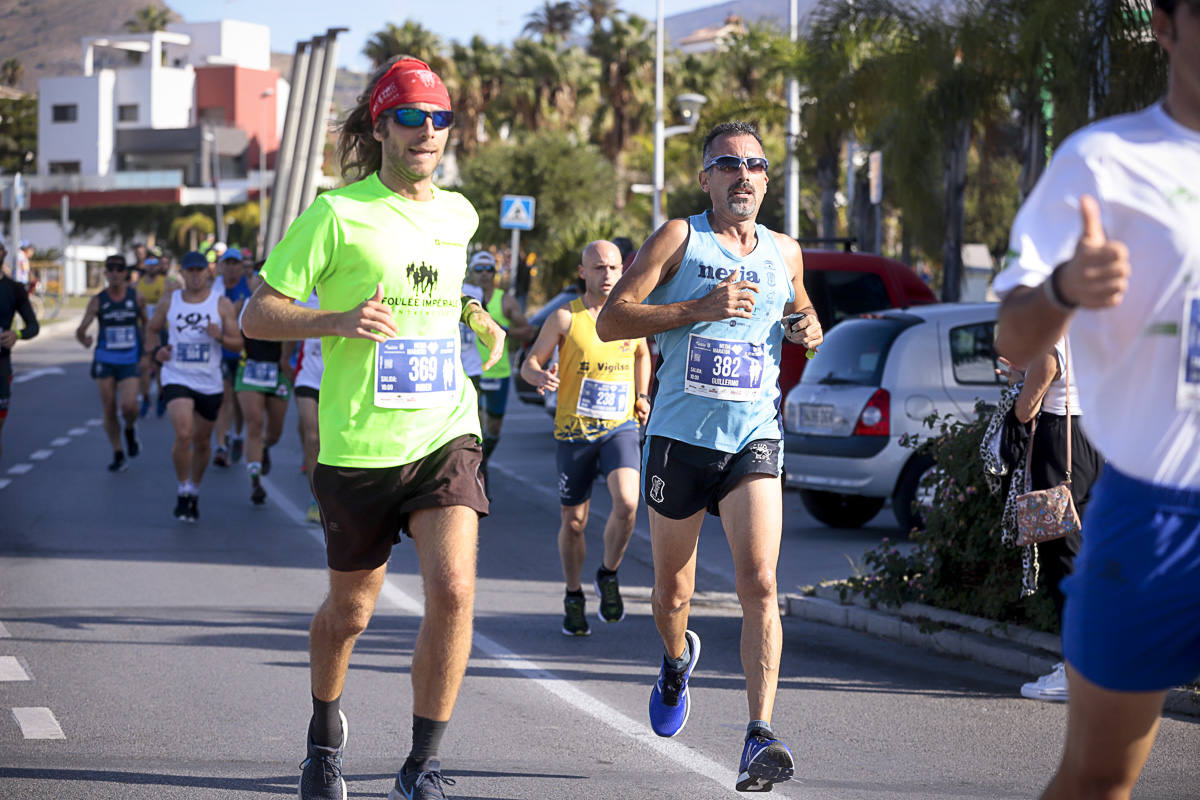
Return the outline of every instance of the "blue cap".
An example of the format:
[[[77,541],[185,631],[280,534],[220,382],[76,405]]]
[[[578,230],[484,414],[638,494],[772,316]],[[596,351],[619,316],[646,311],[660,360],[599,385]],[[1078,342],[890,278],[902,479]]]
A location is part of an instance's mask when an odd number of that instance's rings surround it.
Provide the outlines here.
[[[192,269],[207,268],[209,263],[205,255],[197,251],[189,251],[183,255],[180,264],[181,269]]]
[[[237,248],[231,247],[226,249],[220,257],[220,261],[234,260],[241,261],[243,257],[241,251]]]

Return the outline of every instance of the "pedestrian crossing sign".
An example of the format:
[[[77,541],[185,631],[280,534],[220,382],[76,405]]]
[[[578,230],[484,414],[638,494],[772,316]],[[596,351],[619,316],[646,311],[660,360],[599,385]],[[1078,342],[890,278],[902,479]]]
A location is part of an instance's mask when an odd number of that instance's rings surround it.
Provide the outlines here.
[[[530,230],[534,227],[535,205],[535,200],[532,196],[504,195],[502,198],[500,214],[500,225],[501,229],[520,230]]]

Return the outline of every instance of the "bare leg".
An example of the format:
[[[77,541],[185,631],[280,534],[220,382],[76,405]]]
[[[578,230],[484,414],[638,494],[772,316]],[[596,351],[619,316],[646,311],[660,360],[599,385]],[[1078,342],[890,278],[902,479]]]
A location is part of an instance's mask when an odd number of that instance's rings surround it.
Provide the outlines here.
[[[287,398],[274,396],[266,396],[266,414],[263,441],[264,447],[271,447],[278,443],[281,437],[288,404]]]
[[[227,435],[234,418],[235,409],[237,405],[233,383],[225,379],[223,383],[223,397],[222,402],[215,425],[218,448],[228,448]]]
[[[120,411],[126,428],[133,428],[139,416],[138,396],[139,378],[131,377],[120,381],[117,387],[119,397]]]
[[[245,424],[245,435],[244,458],[247,463],[262,462],[264,420],[266,405],[266,395],[256,391],[241,391],[236,393],[236,401],[241,410]]]
[[[194,413],[192,448],[190,473],[192,483],[198,487],[209,462],[209,458],[211,451],[211,439],[214,422],[203,418]]]
[[[1128,800],[1149,754],[1158,729],[1165,692],[1113,692],[1090,682],[1068,664],[1069,704],[1067,735],[1059,770],[1042,796],[1043,800]]]
[[[330,586],[329,593],[315,615],[310,626],[310,674],[312,693],[317,699],[329,702],[340,697],[354,644],[371,619],[386,572],[386,564],[372,570],[348,571],[329,570]]]
[[[419,558],[424,586],[425,610],[414,650],[411,674],[413,689],[413,715],[444,722],[450,719],[469,657],[472,640],[477,548],[478,516],[474,510],[461,506],[420,510],[410,517],[410,526]]]
[[[114,378],[107,377],[96,380],[96,383],[102,404],[103,416],[103,426],[113,451],[123,451],[120,435],[121,435],[120,426],[117,416],[116,401],[116,382]]]
[[[777,688],[782,642],[782,634],[777,595],[776,576],[782,525],[781,481],[776,477],[767,475],[752,475],[741,481],[720,503],[721,518],[732,553],[735,571],[735,587],[742,609],[741,657],[746,678],[750,719],[770,721]]]
[[[610,472],[606,479],[612,501],[612,511],[606,523],[603,536],[604,549],[603,567],[616,572],[622,560],[635,526],[639,491],[639,471],[631,468],[620,468]]]
[[[585,534],[590,502],[590,500],[578,505],[561,507],[561,520],[558,536],[558,544],[566,589],[570,591],[581,591],[581,572],[586,553],[586,543]]]
[[[192,443],[195,431],[195,420],[199,418],[194,414],[194,401],[189,397],[178,397],[168,402],[168,415],[172,423],[175,435],[172,447],[172,459],[178,482],[183,483],[190,479],[192,468]]]
[[[678,658],[684,653],[686,645],[685,636],[690,608],[690,598],[694,592],[697,549],[700,528],[706,511],[702,509],[685,520],[672,520],[651,509],[649,513],[654,569],[654,585],[652,593],[652,608],[657,628],[669,657]]]

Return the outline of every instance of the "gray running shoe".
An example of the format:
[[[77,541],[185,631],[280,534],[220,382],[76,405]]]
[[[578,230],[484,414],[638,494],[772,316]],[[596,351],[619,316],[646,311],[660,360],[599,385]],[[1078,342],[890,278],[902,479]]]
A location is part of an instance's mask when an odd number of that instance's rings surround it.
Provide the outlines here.
[[[455,785],[455,781],[442,775],[440,771],[440,762],[436,759],[431,759],[427,762],[425,770],[403,770],[398,774],[393,787],[388,796],[388,800],[447,800],[443,787]]]
[[[625,615],[622,598],[620,593],[618,577],[615,573],[603,578],[598,572],[595,581],[595,587],[599,602],[598,614],[600,619],[607,623],[613,623],[621,621]]]
[[[569,636],[590,636],[590,629],[586,617],[586,600],[582,597],[573,597],[567,594],[564,598],[564,609],[565,613],[562,626],[562,634]]]
[[[347,789],[342,774],[342,759],[348,736],[348,724],[344,713],[339,712],[342,726],[342,741],[340,746],[336,748],[321,747],[314,744],[310,734],[307,740],[307,757],[300,767],[302,772],[298,787],[298,800],[347,800]]]

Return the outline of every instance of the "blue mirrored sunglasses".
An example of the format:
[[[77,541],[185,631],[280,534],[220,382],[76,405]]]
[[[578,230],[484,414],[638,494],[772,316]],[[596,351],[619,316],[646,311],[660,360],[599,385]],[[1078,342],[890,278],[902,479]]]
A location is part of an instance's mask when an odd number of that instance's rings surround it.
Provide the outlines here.
[[[471,269],[476,272],[495,272],[496,270],[494,266],[490,265],[475,265]]]
[[[704,165],[704,171],[714,167],[724,172],[732,172],[737,171],[744,165],[749,173],[765,173],[770,165],[766,157],[740,157],[732,155],[723,155],[714,157]]]
[[[453,125],[454,119],[454,111],[447,110],[427,111],[415,108],[399,108],[394,110],[394,116],[398,124],[405,127],[416,128],[424,126],[426,119],[432,119],[434,128],[438,130],[444,129]]]

